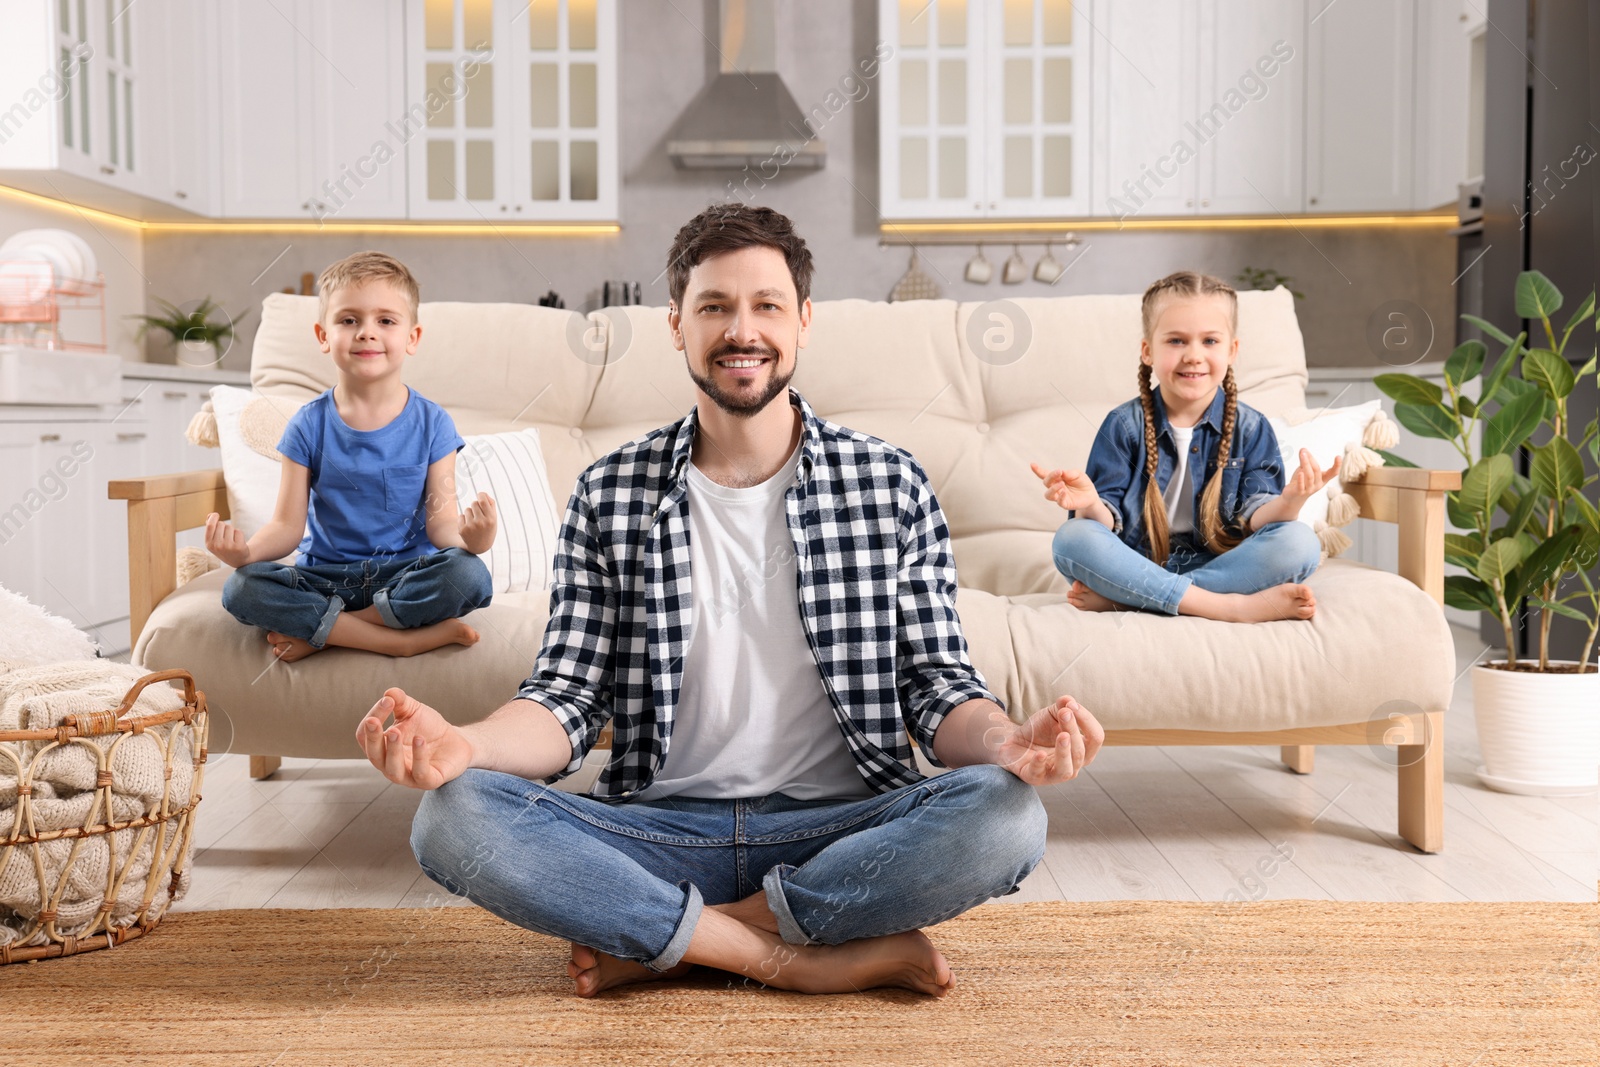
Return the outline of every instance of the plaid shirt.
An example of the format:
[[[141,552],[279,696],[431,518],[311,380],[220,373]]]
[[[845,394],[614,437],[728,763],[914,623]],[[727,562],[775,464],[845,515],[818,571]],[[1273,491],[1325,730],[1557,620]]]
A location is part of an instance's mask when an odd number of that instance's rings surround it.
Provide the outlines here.
[[[800,455],[785,497],[788,526],[796,548],[800,618],[841,732],[864,780],[879,794],[923,779],[912,758],[907,729],[934,765],[933,736],[946,714],[967,700],[986,699],[1000,703],[971,662],[955,609],[956,571],[948,547],[948,529],[923,469],[908,452],[816,416],[807,402],[791,388],[790,399],[803,419]],[[583,471],[569,502],[553,561],[550,618],[535,669],[516,694],[551,709],[570,735],[573,760],[549,782],[577,771],[608,718],[614,723],[611,755],[589,795],[610,802],[622,802],[652,782],[669,750],[692,619],[690,542],[686,471],[698,421],[693,408],[685,418],[615,450]]]

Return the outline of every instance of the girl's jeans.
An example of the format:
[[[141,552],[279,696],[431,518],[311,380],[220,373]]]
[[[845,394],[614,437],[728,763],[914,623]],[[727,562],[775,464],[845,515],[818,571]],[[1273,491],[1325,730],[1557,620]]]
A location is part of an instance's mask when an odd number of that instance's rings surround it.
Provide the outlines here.
[[[308,566],[263,562],[249,564],[230,575],[223,590],[223,606],[242,622],[308,641],[314,647],[322,649],[340,611],[375,606],[384,623],[395,630],[417,628],[461,616],[491,602],[492,580],[485,564],[477,556],[455,547],[408,560],[392,561],[369,560],[355,563]]]
[[[1302,581],[1318,568],[1321,549],[1317,535],[1306,525],[1297,521],[1270,523],[1246,537],[1240,545],[1221,555],[1214,555],[1187,535],[1174,535],[1165,568],[1157,565],[1148,557],[1125,543],[1105,525],[1092,519],[1074,517],[1057,529],[1052,548],[1056,568],[1070,580],[1079,581],[1116,604],[1173,615],[1191,584],[1216,593],[1254,593],[1280,584]]]
[[[800,801],[781,793],[746,799],[671,798],[614,804],[558,790],[506,773],[473,768],[423,797],[414,821],[410,842],[419,864],[434,882],[517,925],[663,971],[681,962],[705,905],[736,902],[762,889],[784,940],[794,944],[832,944],[921,928],[947,920],[991,898],[1012,892],[1043,857],[1047,819],[1035,789],[1002,767],[979,765],[955,769],[868,799]]]

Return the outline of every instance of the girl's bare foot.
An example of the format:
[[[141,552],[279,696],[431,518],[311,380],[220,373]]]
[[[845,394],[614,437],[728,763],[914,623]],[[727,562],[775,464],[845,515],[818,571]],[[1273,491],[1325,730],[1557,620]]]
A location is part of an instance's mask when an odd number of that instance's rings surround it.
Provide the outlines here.
[[[1087,611],[1114,611],[1130,609],[1105,597],[1078,580],[1074,580],[1067,595],[1069,602],[1077,609]]]
[[[1314,594],[1309,586],[1296,583],[1284,583],[1253,594],[1219,594],[1191,586],[1179,604],[1180,613],[1225,621],[1246,622],[1264,622],[1288,620],[1309,620],[1314,616],[1316,606]]]
[[[304,640],[275,632],[268,632],[267,640],[275,656],[283,662],[293,662],[307,657],[322,650]]]
[[[680,977],[692,969],[694,964],[683,962],[663,972],[654,971],[639,962],[621,959],[574,942],[571,945],[571,960],[568,965],[569,976],[574,979],[577,995],[588,997],[615,986]]]

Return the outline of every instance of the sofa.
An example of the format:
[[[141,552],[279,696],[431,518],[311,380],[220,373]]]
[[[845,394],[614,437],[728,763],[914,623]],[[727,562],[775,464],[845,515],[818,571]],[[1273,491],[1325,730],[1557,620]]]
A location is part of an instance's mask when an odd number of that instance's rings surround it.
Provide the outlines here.
[[[1309,774],[1317,744],[1393,745],[1399,835],[1424,852],[1442,846],[1442,730],[1454,673],[1453,643],[1442,613],[1444,494],[1460,482],[1457,472],[1378,468],[1350,487],[1365,520],[1400,523],[1401,574],[1330,558],[1310,580],[1319,603],[1315,620],[1244,625],[1140,613],[1088,613],[1072,608],[1051,557],[1051,539],[1067,514],[1045,499],[1029,464],[1081,465],[1104,414],[1135,393],[1140,320],[1138,295],[1087,295],[993,302],[832,300],[815,302],[809,345],[800,352],[793,383],[820,415],[907,448],[927,470],[947,519],[959,580],[958,606],[973,662],[1015,719],[1071,693],[1100,718],[1110,744],[1277,745],[1290,770]],[[461,724],[480,719],[509,698],[533,668],[548,614],[548,591],[503,593],[469,618],[481,641],[403,660],[335,648],[295,665],[274,664],[260,632],[235,622],[220,605],[226,567],[176,586],[174,535],[229,507],[221,470],[113,481],[110,496],[128,501],[133,659],[150,670],[186,667],[207,694],[214,720],[212,749],[250,754],[255,776],[271,775],[281,757],[360,758],[354,727],[385,687],[397,684]],[[537,427],[558,512],[583,468],[612,449],[684,415],[696,399],[680,353],[671,346],[664,307],[612,307],[586,315],[529,305],[429,301],[421,305],[422,343],[405,367],[407,382],[450,411],[463,435]],[[1307,373],[1292,294],[1280,289],[1240,293],[1237,375],[1241,399],[1271,416],[1302,406]],[[314,342],[317,298],[273,293],[264,301],[250,375],[256,392],[305,402],[334,383],[334,367]]]

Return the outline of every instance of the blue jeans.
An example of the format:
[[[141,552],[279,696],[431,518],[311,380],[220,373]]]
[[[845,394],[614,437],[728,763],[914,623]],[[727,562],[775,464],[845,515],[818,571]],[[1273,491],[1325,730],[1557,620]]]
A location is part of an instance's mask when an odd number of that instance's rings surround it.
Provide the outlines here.
[[[610,804],[499,772],[473,768],[423,796],[409,838],[418,863],[433,881],[510,922],[664,972],[681,961],[705,905],[732,903],[762,890],[786,943],[830,944],[912,930],[945,921],[995,896],[1011,893],[1043,857],[1047,818],[1035,789],[999,766],[979,765],[955,769],[871,798],[854,801],[799,801],[780,793],[749,799],[665,798],[650,802]]]
[[[374,606],[386,625],[395,629],[412,629],[459,617],[491,602],[492,579],[484,562],[462,548],[450,548],[408,560],[305,566],[263,562],[249,564],[230,575],[223,591],[223,606],[240,621],[308,641],[314,647],[322,649],[340,611]]]
[[[1216,556],[1188,535],[1174,535],[1165,568],[1157,565],[1140,551],[1129,546],[1101,522],[1086,518],[1071,518],[1057,530],[1052,548],[1056,568],[1069,579],[1079,581],[1111,601],[1136,608],[1177,615],[1179,603],[1191,584],[1216,593],[1253,593],[1284,583],[1303,581],[1319,567],[1321,548],[1317,536],[1308,526],[1297,521],[1268,523],[1244,539],[1240,546]]]

